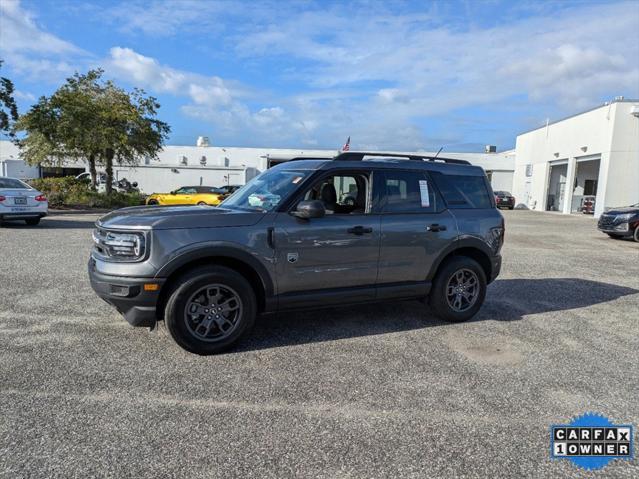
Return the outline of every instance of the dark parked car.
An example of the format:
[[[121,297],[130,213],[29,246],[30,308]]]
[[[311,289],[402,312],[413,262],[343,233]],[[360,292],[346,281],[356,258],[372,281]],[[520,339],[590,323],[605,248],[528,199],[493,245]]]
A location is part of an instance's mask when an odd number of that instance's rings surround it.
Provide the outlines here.
[[[495,191],[495,201],[497,208],[507,208],[511,210],[514,209],[515,203],[515,199],[510,192],[506,191]]]
[[[222,194],[222,199],[226,199],[236,191],[240,189],[243,185],[226,185],[218,188]]]
[[[617,238],[632,237],[634,241],[639,242],[639,203],[626,207],[614,208],[607,211],[600,216],[598,223],[598,229],[613,238]]]
[[[434,315],[448,321],[464,321],[475,315],[483,303],[487,286],[500,273],[504,226],[502,215],[495,207],[493,192],[483,170],[464,161],[427,157],[355,152],[345,152],[330,160],[300,160],[283,163],[263,172],[216,208],[168,207],[130,207],[113,212],[99,219],[94,234],[95,245],[88,264],[91,283],[98,295],[117,308],[132,325],[152,327],[163,319],[170,334],[181,347],[198,354],[213,354],[230,347],[249,331],[258,313],[407,299],[427,300]],[[269,194],[269,202],[255,202],[256,195]]]

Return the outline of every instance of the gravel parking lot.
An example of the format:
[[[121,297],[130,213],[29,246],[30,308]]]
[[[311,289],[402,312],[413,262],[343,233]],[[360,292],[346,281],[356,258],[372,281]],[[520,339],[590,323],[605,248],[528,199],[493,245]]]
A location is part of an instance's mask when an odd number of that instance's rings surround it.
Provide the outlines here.
[[[11,226],[0,229],[0,477],[9,477],[307,477],[583,477],[569,461],[549,459],[549,426],[589,411],[601,412],[616,422],[639,424],[639,243],[610,239],[597,231],[592,217],[504,211],[507,227],[502,276],[489,288],[486,304],[472,323],[446,324],[433,319],[418,301],[282,315],[259,321],[252,336],[231,353],[205,359],[178,349],[163,328],[155,332],[132,328],[92,292],[85,272],[94,216],[66,215],[46,218],[39,227]],[[639,477],[639,460],[611,462],[597,477]]]

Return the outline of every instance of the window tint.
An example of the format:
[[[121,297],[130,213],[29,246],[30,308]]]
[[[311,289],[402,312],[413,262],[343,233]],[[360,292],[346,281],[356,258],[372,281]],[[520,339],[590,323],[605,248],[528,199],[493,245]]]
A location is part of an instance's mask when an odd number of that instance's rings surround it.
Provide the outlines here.
[[[176,191],[176,194],[196,194],[197,192],[196,188],[192,187],[182,187]]]
[[[464,209],[470,209],[492,208],[492,204],[490,198],[485,182],[485,178],[481,176],[447,175],[437,172],[430,172],[431,176],[442,194],[449,208]]]
[[[304,200],[318,200],[323,201],[327,214],[363,214],[366,212],[367,190],[368,181],[366,175],[348,174],[336,175],[325,178],[316,183],[308,190],[304,196]]]
[[[381,210],[385,213],[422,213],[435,212],[440,210],[439,206],[440,200],[426,177],[423,173],[416,171],[411,172],[403,171],[387,171],[381,175],[382,177],[381,182],[377,182],[381,189],[379,196]]]
[[[30,189],[30,187],[24,183],[16,179],[8,178],[0,178],[0,188],[24,189]]]

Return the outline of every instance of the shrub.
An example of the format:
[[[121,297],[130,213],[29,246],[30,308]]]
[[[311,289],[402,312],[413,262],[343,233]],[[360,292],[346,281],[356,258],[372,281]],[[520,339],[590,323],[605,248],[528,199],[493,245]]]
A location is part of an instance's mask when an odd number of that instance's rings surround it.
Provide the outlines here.
[[[95,191],[90,187],[88,182],[81,180],[77,180],[73,177],[63,177],[61,178],[43,178],[31,180],[30,185],[37,189],[47,196],[50,206],[54,208],[65,207],[82,207],[108,209],[112,209],[130,206],[136,206],[144,203],[144,196],[138,192],[126,193],[115,191],[109,196],[104,193]]]

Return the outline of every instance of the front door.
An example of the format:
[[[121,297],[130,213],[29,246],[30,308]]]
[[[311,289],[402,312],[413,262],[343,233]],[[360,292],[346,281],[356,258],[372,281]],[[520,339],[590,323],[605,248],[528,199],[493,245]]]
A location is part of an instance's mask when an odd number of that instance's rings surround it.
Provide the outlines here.
[[[376,280],[380,237],[380,215],[370,213],[369,194],[371,179],[369,173],[354,171],[327,174],[314,183],[299,199],[323,201],[327,213],[324,217],[305,220],[294,217],[287,212],[278,213],[274,223],[274,245],[276,252],[276,265],[279,295],[293,295],[304,292],[314,292],[359,287],[363,292],[363,298],[373,299]]]
[[[165,196],[164,204],[179,205],[190,204],[193,196],[197,194],[196,188],[192,187],[182,187],[175,191],[175,194],[170,194]]]

